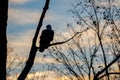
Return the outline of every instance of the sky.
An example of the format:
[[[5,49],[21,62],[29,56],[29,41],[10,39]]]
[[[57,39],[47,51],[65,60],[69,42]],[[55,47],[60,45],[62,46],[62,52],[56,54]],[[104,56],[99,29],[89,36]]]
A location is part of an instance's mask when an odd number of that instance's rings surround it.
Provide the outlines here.
[[[14,48],[14,50],[18,53],[25,53],[27,49],[30,45],[28,44],[30,44],[34,34],[34,30],[35,31],[38,24],[39,19],[44,6],[45,0],[14,0],[10,0],[9,3],[8,20],[8,26],[7,30],[8,36],[8,45]],[[44,29],[47,24],[51,24],[55,32],[62,31],[64,30],[67,24],[67,23],[71,22],[73,18],[72,17],[71,13],[68,12],[68,10],[70,10],[72,6],[72,4],[74,0],[51,0],[50,2],[49,9],[46,14],[45,18],[43,22],[42,30]],[[25,52],[23,52],[23,48],[24,50],[25,48]],[[22,50],[20,50],[21,48]]]
[[[27,59],[27,57],[28,57],[31,45],[34,34],[35,31],[38,24],[39,20],[41,14],[46,0],[9,0],[8,20],[7,32],[8,46],[13,48],[14,53],[18,55],[18,57]],[[72,8],[72,4],[73,4],[75,0],[50,0],[49,10],[47,12],[45,17],[43,21],[43,25],[41,29],[42,30],[46,28],[44,27],[48,24],[51,24],[53,29],[54,29],[55,33],[55,34],[64,32],[65,29],[66,31],[66,27],[67,23],[70,23],[75,20],[73,19],[72,15],[73,16],[70,12],[67,11],[70,10]],[[49,74],[49,78],[51,78],[46,80],[50,80],[53,75],[57,73],[51,71],[47,71],[47,66],[46,68],[42,68],[45,67],[47,63],[48,65],[52,63],[53,63],[54,60],[51,57],[45,58],[42,57],[44,53],[40,54],[42,53],[37,52],[37,53],[34,65],[33,66],[33,70],[37,71],[35,72],[39,71]],[[21,72],[22,71],[18,69],[17,72]],[[37,45],[38,47],[38,43],[37,41]],[[44,60],[45,62],[42,61]],[[52,80],[54,80],[53,78]]]
[[[8,31],[9,33],[13,32],[13,33],[24,31],[29,29],[27,28],[31,29],[35,29],[33,28],[36,27],[41,13],[45,2],[45,0],[20,0],[22,1],[14,0],[10,0],[9,9],[9,17],[8,24],[9,22],[8,26],[13,26],[9,28],[8,27]],[[65,26],[66,22],[69,20],[70,16],[70,14],[68,12],[69,8],[70,10],[71,4],[73,0],[68,0],[70,1],[64,0],[51,0],[49,10],[47,12],[46,16],[44,20],[43,26],[47,24],[51,24],[53,27],[53,28],[57,29],[61,27]],[[18,31],[18,27],[22,27],[19,29]],[[23,27],[25,28],[22,28]]]
[[[31,45],[33,36],[37,26],[40,16],[44,6],[46,0],[9,0],[8,20],[7,32],[8,46],[13,48],[14,53],[21,57],[27,58],[28,57]],[[41,29],[42,30],[46,28],[44,27],[48,24],[51,24],[53,29],[55,30],[55,34],[63,31],[68,23],[70,23],[73,19],[71,13],[67,12],[72,8],[72,2],[73,4],[74,0],[52,0],[50,1],[49,10],[47,12],[45,17],[43,21],[43,25]],[[36,58],[36,62],[34,66],[36,70],[37,69],[39,68],[39,70],[44,71],[40,65],[44,65],[45,64],[42,60],[41,53],[40,55],[38,51],[38,53]],[[50,59],[46,59],[49,61],[50,64],[52,61],[52,59],[48,58]]]

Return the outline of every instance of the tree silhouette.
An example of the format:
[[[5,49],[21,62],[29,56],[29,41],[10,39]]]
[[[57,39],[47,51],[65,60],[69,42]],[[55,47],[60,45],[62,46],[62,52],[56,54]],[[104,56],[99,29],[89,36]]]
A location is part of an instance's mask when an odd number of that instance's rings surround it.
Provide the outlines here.
[[[24,80],[29,72],[31,68],[34,63],[35,56],[37,51],[36,43],[40,29],[42,25],[44,17],[45,17],[45,14],[48,8],[49,8],[49,4],[50,0],[46,0],[45,7],[44,5],[43,11],[40,18],[36,31],[33,39],[31,49],[29,55],[29,57],[23,70],[20,75],[19,74],[18,80]]]
[[[103,54],[104,66],[106,66],[102,69],[104,70],[102,70],[95,75],[95,76],[97,75],[98,78],[98,73],[100,75],[105,72],[106,72],[106,77],[107,75],[106,79],[109,80],[110,80],[109,74],[109,70],[108,70],[112,64],[120,58],[119,49],[118,45],[120,45],[119,42],[120,41],[119,36],[120,33],[119,30],[120,29],[118,25],[117,24],[116,19],[119,20],[120,18],[116,15],[119,15],[119,7],[111,3],[114,3],[114,1],[108,0],[103,1],[95,0],[88,0],[86,1],[76,1],[77,4],[72,7],[74,7],[73,14],[75,14],[76,17],[78,17],[77,25],[78,23],[78,25],[87,26],[94,30],[96,32],[98,39],[102,54]],[[116,58],[108,64],[107,57],[108,51],[107,53],[105,48],[106,46],[103,40],[104,40],[104,36],[108,36],[106,32],[105,32],[108,28],[108,27],[112,29],[113,31],[108,30],[113,34],[109,34],[109,35],[113,35],[114,33],[114,37],[111,37],[117,40],[115,46],[116,44],[117,48],[116,52],[114,49],[116,48],[113,49],[117,55],[115,56]],[[107,5],[102,4],[102,2],[105,2]],[[87,9],[91,9],[91,13],[89,10]],[[81,8],[81,9],[78,8],[82,7]],[[85,13],[87,15],[84,15]],[[102,10],[104,11],[101,11]],[[83,17],[84,16],[84,19]]]
[[[65,41],[61,42],[58,42],[50,44],[49,47],[55,45],[63,44],[71,40],[72,40],[79,50],[79,53],[81,53],[83,58],[81,59],[81,56],[79,56],[77,52],[70,46],[69,47],[70,53],[72,56],[72,58],[75,63],[75,64],[73,67],[70,61],[69,63],[69,55],[67,56],[63,53],[61,51],[58,47],[54,46],[58,54],[59,52],[59,56],[57,53],[58,58],[55,59],[59,62],[61,62],[61,58],[63,60],[62,62],[66,67],[72,75],[73,75],[79,80],[83,79],[84,80],[85,80],[85,75],[84,77],[83,71],[88,74],[89,79],[91,79],[91,74],[92,72],[94,76],[94,80],[100,79],[104,77],[104,76],[108,76],[105,78],[109,80],[111,74],[120,74],[118,73],[114,73],[109,71],[110,67],[120,58],[120,54],[119,53],[120,51],[118,46],[120,45],[120,40],[119,38],[120,34],[120,30],[118,26],[116,26],[115,20],[111,17],[113,17],[111,14],[111,9],[110,0],[108,0],[109,4],[109,8],[106,8],[102,6],[98,6],[95,4],[95,0],[85,0],[88,1],[87,4],[85,2],[84,7],[81,3],[77,2],[77,5],[73,6],[74,8],[75,9],[70,12],[73,12],[78,19],[77,24],[80,25],[81,25],[86,28],[82,31],[79,31],[75,32],[73,36]],[[1,26],[0,33],[0,79],[5,80],[6,80],[6,66],[7,44],[6,32],[7,22],[8,1],[9,0],[1,0],[0,3],[0,25]],[[36,30],[33,40],[30,52],[29,57],[23,70],[20,75],[19,74],[18,80],[24,80],[29,72],[31,68],[34,63],[34,61],[38,47],[36,47],[36,43],[38,36],[40,30],[42,26],[43,20],[48,9],[50,0],[46,0],[45,5]],[[79,40],[82,34],[82,33],[86,32],[90,29],[91,29],[96,33],[99,44],[97,45],[93,45],[96,47],[90,47],[92,45],[89,45],[89,50],[94,52],[90,52],[90,63],[89,61],[89,57],[88,59],[86,54],[87,54],[81,46],[81,44],[77,43],[74,38],[79,34]],[[114,43],[112,47],[112,48],[114,52],[113,53],[117,54],[113,60],[109,63],[108,63],[106,55],[107,51],[106,53],[103,42],[103,36],[108,27],[106,26],[111,25],[112,25],[113,32],[112,34],[112,38],[116,39],[115,45]],[[104,65],[101,71],[95,71],[95,69],[93,65],[94,61],[94,60],[100,48],[102,53],[103,58],[104,62],[103,60]],[[79,59],[83,60],[83,62],[87,65],[87,69],[85,70],[82,69],[83,67],[77,63],[79,57]],[[101,27],[100,26],[100,21],[99,23],[101,17],[99,16],[97,16],[101,14],[103,14],[105,22],[105,25]],[[76,67],[81,75],[80,75],[74,71],[74,67]],[[80,6],[83,8],[82,11],[77,10],[77,7]],[[91,9],[93,10],[93,14],[88,11],[86,10]],[[103,11],[103,13],[100,12],[101,8]],[[85,12],[84,16],[80,16]],[[78,57],[77,60],[75,56],[75,55]],[[87,17],[86,19],[86,14],[88,14]],[[89,19],[91,21],[86,21]],[[67,45],[72,45],[68,43]],[[55,51],[53,48],[53,52]],[[111,36],[110,34],[109,38]],[[56,68],[55,65],[54,68]],[[88,70],[88,72],[85,71]],[[119,10],[118,11],[119,13]]]
[[[115,4],[111,4],[115,2],[114,1],[108,0],[76,0],[76,3],[72,5],[73,9],[69,11],[74,15],[77,27],[77,31],[74,27],[70,28],[72,29],[72,34],[71,31],[67,34],[71,34],[72,35],[83,29],[90,28],[86,32],[78,36],[71,40],[72,41],[65,44],[67,45],[61,46],[56,46],[52,47],[49,51],[51,56],[59,63],[63,64],[64,67],[65,65],[65,69],[63,72],[63,69],[57,65],[53,63],[53,67],[52,68],[62,72],[64,76],[65,75],[70,75],[74,76],[77,80],[86,80],[86,78],[90,80],[92,79],[95,80],[103,79],[104,80],[115,80],[115,79],[119,80],[120,78],[119,76],[120,72],[120,66],[119,62],[120,58],[120,29],[118,20],[120,20],[120,7],[119,7]],[[114,70],[118,69],[117,70],[117,71]],[[107,40],[108,38],[108,42]],[[100,61],[100,65],[99,63]]]
[[[6,33],[7,25],[8,11],[8,0],[0,0],[0,79],[2,80],[6,80],[6,66],[7,52],[7,38]]]

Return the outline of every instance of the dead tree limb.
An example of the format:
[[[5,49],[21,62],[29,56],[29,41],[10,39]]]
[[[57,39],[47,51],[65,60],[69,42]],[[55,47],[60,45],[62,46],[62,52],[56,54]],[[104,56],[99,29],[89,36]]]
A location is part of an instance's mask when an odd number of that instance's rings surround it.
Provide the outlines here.
[[[7,54],[7,32],[6,34],[7,30],[7,26],[8,14],[8,0],[0,0],[0,80],[6,80],[6,68]]]
[[[45,16],[47,9],[48,11],[49,5],[50,0],[46,0],[45,7],[44,5],[43,12],[42,13],[37,27],[33,40],[30,52],[29,57],[23,70],[20,75],[19,74],[18,80],[25,80],[25,79],[31,68],[34,63],[34,61],[36,54],[37,50],[36,43],[41,26],[42,28],[42,23]]]
[[[55,45],[63,44],[64,43],[68,42],[78,35],[79,34],[81,34],[89,29],[89,28],[86,29],[80,32],[76,32],[72,37],[64,41],[60,42],[53,43],[49,45],[49,47]]]

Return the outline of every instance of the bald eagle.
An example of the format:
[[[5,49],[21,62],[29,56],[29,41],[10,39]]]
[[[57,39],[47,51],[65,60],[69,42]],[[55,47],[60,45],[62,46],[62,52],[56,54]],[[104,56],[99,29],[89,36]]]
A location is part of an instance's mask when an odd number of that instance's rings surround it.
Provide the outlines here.
[[[51,25],[47,25],[45,30],[43,30],[41,35],[40,38],[40,43],[39,41],[40,44],[39,51],[42,52],[49,47],[50,43],[53,39],[54,35],[54,31],[52,29]]]

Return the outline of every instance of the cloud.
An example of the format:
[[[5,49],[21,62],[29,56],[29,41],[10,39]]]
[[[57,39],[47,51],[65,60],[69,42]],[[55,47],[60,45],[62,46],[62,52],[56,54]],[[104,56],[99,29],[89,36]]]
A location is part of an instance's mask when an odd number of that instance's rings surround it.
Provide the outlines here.
[[[12,9],[10,8],[8,12],[8,16],[9,18],[8,19],[10,23],[13,23],[21,25],[28,24],[34,24],[38,22],[41,15],[41,13],[39,11],[35,10],[21,9]],[[53,20],[53,17],[55,16],[50,15],[46,15],[45,20],[49,21]]]
[[[9,9],[8,13],[9,21],[15,23],[24,25],[25,24],[32,24],[37,22],[39,18],[40,14],[38,11],[33,11],[22,9]]]
[[[37,0],[9,0],[11,4],[24,4],[30,2],[35,1]]]
[[[34,36],[34,31],[32,30],[28,30],[28,31],[20,33],[14,35],[10,34],[8,36],[8,45],[13,48],[14,52],[18,54],[18,55],[25,56],[27,52],[28,54],[29,52],[29,50],[31,46],[32,42],[33,34]]]
[[[109,2],[107,1],[101,1],[103,2],[99,1],[101,2],[97,1],[96,2],[97,5],[102,5],[100,6],[105,7],[109,6]],[[116,6],[116,7],[120,6],[120,1],[116,0],[115,0],[111,2],[111,6]]]
[[[44,79],[45,80],[69,80],[73,79],[71,80],[76,80],[76,77],[71,75],[62,75],[58,72],[60,71],[56,72],[58,71],[39,71],[35,72],[32,72],[28,74],[26,79],[29,80],[39,80],[37,79],[42,80]],[[15,75],[11,75],[6,78],[9,80],[16,80],[19,75],[19,74]],[[86,76],[86,75],[85,74],[85,76]],[[86,79],[87,79],[87,78],[86,77]]]
[[[27,77],[27,80],[39,80],[37,79],[41,80],[45,79],[46,80],[62,80],[66,79],[67,76],[62,76],[58,75],[59,73],[55,71],[43,71],[45,72],[41,71],[39,72],[37,72],[29,73]],[[12,80],[16,80],[16,77],[20,75],[18,74],[16,75],[11,75],[7,77],[7,79]]]
[[[49,64],[54,63],[54,64],[58,64],[57,60],[56,62],[54,58],[42,57],[38,56],[40,57],[36,57],[35,62],[40,63],[46,64],[45,63]]]

